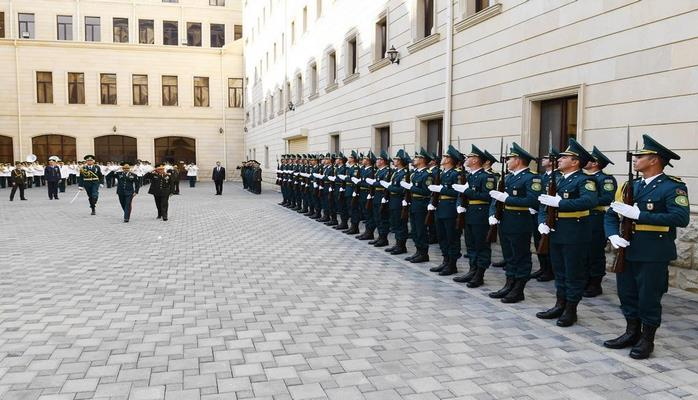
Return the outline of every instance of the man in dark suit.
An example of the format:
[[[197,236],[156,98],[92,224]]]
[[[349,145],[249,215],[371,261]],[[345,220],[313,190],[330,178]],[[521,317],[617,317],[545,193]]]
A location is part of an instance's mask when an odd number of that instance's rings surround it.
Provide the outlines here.
[[[168,220],[169,197],[174,193],[174,180],[172,176],[165,171],[165,166],[162,162],[155,165],[155,170],[144,175],[151,181],[148,193],[153,195],[158,212],[157,219]]]
[[[47,183],[48,189],[48,195],[50,200],[58,199],[58,184],[61,179],[60,167],[57,166],[54,160],[49,160],[49,165],[45,167],[44,172],[45,179]]]
[[[223,185],[224,180],[226,175],[225,168],[221,166],[220,161],[216,162],[216,167],[214,167],[212,175],[212,180],[214,181],[216,189],[216,195],[222,195]]]

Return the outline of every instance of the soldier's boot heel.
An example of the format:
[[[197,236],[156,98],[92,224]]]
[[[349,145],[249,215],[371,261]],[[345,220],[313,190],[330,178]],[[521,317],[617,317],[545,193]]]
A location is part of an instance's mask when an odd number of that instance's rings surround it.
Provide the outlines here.
[[[641,323],[640,319],[626,319],[626,329],[625,333],[614,339],[608,340],[603,343],[604,346],[611,349],[621,349],[626,348],[631,346],[635,346],[641,337]]]
[[[506,265],[506,261],[504,259],[503,261],[491,263],[492,267],[498,268],[502,268]]]
[[[379,235],[379,237],[374,244],[374,247],[384,247],[389,245],[389,242],[387,238],[387,234],[385,235]]]
[[[440,271],[439,271],[438,275],[441,276],[449,276],[457,273],[458,272],[457,265],[457,258],[453,259],[449,259],[449,261],[445,268]]]
[[[465,283],[470,282],[477,272],[477,268],[473,265],[471,265],[469,269],[468,273],[453,278],[453,281],[456,282],[461,283]]]
[[[440,265],[433,267],[428,270],[431,272],[439,272],[445,268],[447,266],[448,262],[448,257],[443,257],[442,263]]]
[[[592,298],[601,295],[603,292],[601,284],[602,280],[602,277],[591,277],[587,286],[583,294],[583,297]]]
[[[357,235],[357,239],[362,240],[369,240],[373,241],[374,237],[374,232],[370,230],[365,230],[364,233],[358,236]]]
[[[471,280],[465,285],[469,288],[476,288],[482,286],[484,283],[484,276],[486,269],[482,268],[478,268],[475,273]]]
[[[360,232],[358,226],[358,224],[352,224],[348,231],[346,232],[345,233],[349,235],[357,234]]]
[[[644,324],[642,326],[642,332],[640,340],[634,345],[629,354],[630,357],[634,359],[645,359],[649,358],[654,349],[654,343],[655,335],[657,327]]]
[[[499,290],[495,292],[489,293],[488,297],[493,298],[500,299],[505,297],[512,289],[515,281],[513,277],[507,277],[506,280],[505,285]]]
[[[398,255],[407,253],[406,242],[406,240],[398,240],[396,245],[393,251],[389,254],[394,255]]]
[[[530,279],[536,279],[541,276],[544,272],[545,269],[542,265],[538,270],[534,272],[530,275]]]
[[[525,300],[524,290],[527,282],[527,278],[520,278],[515,280],[515,283],[511,291],[504,297],[501,300],[502,303],[512,304],[513,303],[517,303]]]
[[[430,261],[429,254],[428,256],[428,251],[422,251],[414,258],[409,261],[412,263],[421,263]]]
[[[539,282],[547,282],[551,281],[555,279],[553,271],[552,266],[548,265],[540,276],[539,276],[535,279]]]
[[[574,302],[567,302],[564,311],[560,317],[557,321],[556,325],[560,327],[568,327],[574,325],[577,321],[577,309],[578,303]]]
[[[536,317],[542,319],[552,319],[559,318],[563,314],[566,304],[566,300],[564,296],[558,295],[555,305],[551,308],[545,311],[540,312],[536,313]]]
[[[414,254],[405,258],[406,261],[411,261],[416,258],[420,255],[420,251],[418,249]]]

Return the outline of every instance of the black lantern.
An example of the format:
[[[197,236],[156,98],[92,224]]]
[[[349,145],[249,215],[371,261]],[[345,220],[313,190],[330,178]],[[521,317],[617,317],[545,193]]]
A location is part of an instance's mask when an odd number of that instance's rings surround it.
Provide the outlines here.
[[[387,52],[388,57],[392,65],[393,64],[399,64],[399,54],[397,50],[396,50],[394,46],[391,46],[391,47]]]
[[[293,102],[289,101],[288,106],[289,111],[295,111],[295,104],[294,106]]]

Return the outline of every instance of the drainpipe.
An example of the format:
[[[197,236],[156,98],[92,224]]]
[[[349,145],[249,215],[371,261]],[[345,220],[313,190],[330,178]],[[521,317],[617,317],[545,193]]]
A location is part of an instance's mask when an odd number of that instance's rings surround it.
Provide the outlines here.
[[[222,119],[223,139],[223,164],[227,172],[227,159],[228,155],[227,150],[227,138],[226,115],[226,109],[227,105],[226,102],[227,94],[225,90],[225,86],[223,70],[223,62],[224,50],[221,48],[219,51],[220,68],[219,73],[220,73],[221,97],[222,113],[221,115]]]
[[[20,72],[19,65],[18,42],[16,38],[14,39],[15,65],[16,88],[17,122],[17,129],[19,146],[18,147],[18,158],[15,160],[23,160],[22,155],[22,146],[23,142],[22,133],[22,122],[21,101],[20,78],[19,76]]]
[[[445,94],[444,117],[444,125],[442,142],[443,152],[451,142],[452,88],[453,66],[453,1],[449,0],[447,8],[446,39],[446,56],[447,60],[446,67]]]
[[[76,41],[80,41],[82,37],[81,30],[82,25],[81,21],[80,4],[80,0],[76,0],[76,16],[77,20],[76,21],[77,35],[75,38]]]

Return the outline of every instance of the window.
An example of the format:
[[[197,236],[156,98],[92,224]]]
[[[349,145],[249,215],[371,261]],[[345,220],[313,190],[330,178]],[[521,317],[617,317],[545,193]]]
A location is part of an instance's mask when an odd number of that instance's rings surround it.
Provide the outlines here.
[[[201,23],[197,23],[187,22],[187,45],[191,46],[202,47],[202,40]]]
[[[4,12],[0,12],[0,38],[5,38],[5,22],[4,18],[5,14]]]
[[[163,21],[163,44],[166,45],[174,45],[174,46],[178,45],[178,21]]]
[[[237,40],[242,38],[243,34],[243,26],[241,25],[234,25],[234,40]]]
[[[542,156],[548,153],[549,145],[549,137],[552,132],[553,146],[559,149],[566,149],[570,138],[576,138],[577,126],[577,118],[578,96],[570,96],[572,97],[559,98],[541,101],[540,106],[540,125],[539,154]]]
[[[277,59],[277,45],[275,42],[273,45],[273,62],[276,63]]]
[[[337,83],[337,70],[336,57],[336,53],[337,52],[333,51],[328,54],[328,86]]]
[[[209,107],[209,77],[194,77],[194,107]]]
[[[113,105],[117,104],[117,88],[116,84],[117,80],[116,74],[100,74],[100,82],[101,104],[106,105]]]
[[[269,148],[270,147],[266,146],[264,148],[264,168],[269,168]]]
[[[347,41],[347,77],[358,72],[357,57],[357,40],[355,36]]]
[[[141,19],[139,22],[139,44],[154,44],[154,20],[145,20]]]
[[[0,163],[4,163],[9,164],[14,161],[14,152],[13,141],[12,137],[0,135]],[[2,16],[0,14],[0,19]]]
[[[283,113],[285,108],[283,102],[284,104],[283,95],[283,90],[284,89],[280,88],[278,90],[278,96],[277,94],[279,105],[278,103],[279,109],[279,113]]]
[[[212,6],[225,6],[225,0],[209,0],[209,4]]]
[[[137,158],[137,139],[132,137],[117,135],[107,135],[94,138],[94,154],[97,159],[101,161],[114,161],[131,160],[133,163]]]
[[[307,6],[303,8],[303,33],[307,32],[308,17],[308,13]]]
[[[318,19],[321,17],[322,13],[322,5],[323,0],[317,0],[316,7],[316,18]]]
[[[427,144],[426,148],[428,152],[437,154],[438,155],[442,154],[442,144],[443,122],[443,118],[439,118],[426,121]]]
[[[53,103],[52,72],[36,72],[37,86],[37,103]]]
[[[378,61],[386,57],[387,47],[387,20],[386,16],[382,16],[376,24],[375,35],[375,48],[374,61]]]
[[[170,158],[179,161],[183,161],[186,163],[196,163],[196,141],[192,138],[175,136],[156,138],[154,142],[156,160],[162,160]]]
[[[210,24],[210,39],[211,47],[221,48],[225,45],[225,24]]]
[[[101,32],[100,17],[91,17],[85,16],[85,41],[94,41],[96,42],[101,41]]]
[[[390,126],[380,127],[376,128],[376,141],[377,149],[376,153],[383,151],[390,153]]]
[[[258,105],[258,110],[257,114],[258,118],[258,124],[261,125],[262,123],[262,106],[260,102]]]
[[[85,104],[85,96],[84,77],[84,73],[68,73],[68,100],[69,104]]]
[[[113,43],[129,43],[129,37],[128,18],[113,18]]]
[[[18,20],[19,24],[18,28],[19,38],[24,39],[35,39],[35,20],[34,14],[24,13],[18,13]]]
[[[243,108],[243,80],[240,78],[228,78],[228,85],[229,107],[234,108]]]
[[[133,105],[148,105],[148,79],[147,75],[133,75],[132,78],[133,102]]]
[[[266,100],[264,101],[263,112],[263,121],[267,121],[268,102],[267,100]]]
[[[295,21],[292,21],[291,24],[291,44],[294,45],[295,43]]]
[[[486,8],[489,7],[489,0],[475,0],[475,11],[476,13],[481,11]]]
[[[178,76],[162,76],[162,106],[178,106]]]
[[[273,93],[270,97],[269,104],[270,113],[269,114],[269,118],[272,119],[274,118],[274,107],[275,99],[274,101],[274,97]]]
[[[296,76],[296,104],[298,104],[302,103],[303,89],[303,85],[301,73]]]
[[[73,40],[73,35],[72,16],[59,15],[57,18],[57,40]]]
[[[424,4],[424,26],[423,37],[429,36],[435,32],[434,27],[434,0],[422,0]]]
[[[76,160],[76,138],[60,135],[41,135],[32,138],[32,153],[36,155],[38,160],[42,162],[47,162],[48,157],[55,155],[64,160]]]
[[[318,90],[318,76],[317,65],[316,63],[312,63],[310,67],[310,91],[311,95],[317,94]]]
[[[338,153],[340,150],[340,135],[338,134],[331,134],[329,144],[330,142],[330,147],[329,151],[332,153]]]
[[[292,97],[291,84],[288,80],[286,83],[286,89],[287,103],[292,103]],[[291,105],[289,104],[288,104],[289,106]]]

